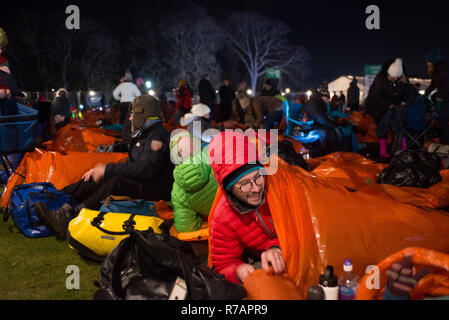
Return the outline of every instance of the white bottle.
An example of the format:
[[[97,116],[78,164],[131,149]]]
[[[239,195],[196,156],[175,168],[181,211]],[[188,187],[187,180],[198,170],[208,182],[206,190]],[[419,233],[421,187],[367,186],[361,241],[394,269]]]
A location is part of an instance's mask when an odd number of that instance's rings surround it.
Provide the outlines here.
[[[340,278],[339,285],[339,300],[354,300],[356,295],[359,284],[360,279],[358,275],[353,272],[353,266],[350,259],[346,259],[343,268],[343,274]]]
[[[321,287],[324,289],[325,295],[325,300],[338,300],[338,294],[339,290],[338,283],[338,278],[334,273],[333,267],[331,266],[327,266],[324,274],[320,276],[319,282]]]

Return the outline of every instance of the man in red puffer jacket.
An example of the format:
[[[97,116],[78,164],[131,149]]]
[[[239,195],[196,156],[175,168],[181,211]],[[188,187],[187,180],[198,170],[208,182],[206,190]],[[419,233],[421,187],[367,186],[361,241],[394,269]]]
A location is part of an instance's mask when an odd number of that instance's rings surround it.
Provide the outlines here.
[[[235,283],[243,282],[245,278],[255,270],[254,264],[245,263],[243,257],[246,252],[261,260],[262,267],[269,272],[271,264],[274,272],[278,274],[284,271],[285,265],[281,250],[272,219],[268,203],[265,196],[267,187],[262,165],[258,162],[258,158],[255,146],[242,133],[225,131],[214,137],[210,144],[210,163],[223,195],[218,201],[212,216],[210,227],[210,250],[213,267],[218,272],[225,275],[226,279]]]

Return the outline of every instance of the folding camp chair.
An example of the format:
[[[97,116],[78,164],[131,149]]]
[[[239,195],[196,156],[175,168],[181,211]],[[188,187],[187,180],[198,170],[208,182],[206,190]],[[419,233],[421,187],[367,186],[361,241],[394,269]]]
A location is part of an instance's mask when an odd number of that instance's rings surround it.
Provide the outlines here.
[[[432,119],[427,123],[426,114],[426,105],[424,104],[422,105],[413,105],[407,107],[407,117],[404,131],[407,139],[407,148],[411,149],[415,147],[417,149],[421,149],[427,141],[431,139],[434,134],[433,127],[436,121],[436,118]]]
[[[407,149],[422,149],[425,143],[434,136],[433,126],[434,126],[436,119],[427,119],[426,108],[428,107],[424,104],[418,104],[407,106],[405,122],[404,126],[395,125],[393,129],[392,153],[402,150],[402,138],[406,138],[407,142]]]

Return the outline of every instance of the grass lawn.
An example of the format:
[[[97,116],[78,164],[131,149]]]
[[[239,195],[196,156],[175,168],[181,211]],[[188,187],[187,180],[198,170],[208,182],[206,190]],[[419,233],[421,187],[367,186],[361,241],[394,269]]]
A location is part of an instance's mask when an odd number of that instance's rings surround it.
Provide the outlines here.
[[[93,299],[93,295],[97,288],[92,282],[98,280],[101,264],[83,259],[63,241],[56,240],[55,236],[44,238],[34,239],[28,238],[19,232],[10,218],[6,223],[0,220],[0,300],[12,299],[16,300],[29,299],[62,300],[82,299],[87,300]],[[80,289],[74,289],[70,290],[66,288],[66,280],[72,273],[66,274],[66,267],[73,264],[79,268],[80,276]],[[4,218],[0,214],[0,219]]]
[[[54,237],[38,238],[32,239],[25,236],[16,228],[11,217],[5,224],[2,220],[4,215],[0,214],[0,300],[92,300],[95,292],[98,288],[94,285],[94,281],[99,279],[101,263],[81,258],[75,250],[71,249],[65,241],[58,240]],[[67,267],[73,265],[78,266],[80,275],[80,289],[66,289],[66,281],[74,271],[66,273]],[[207,265],[208,247],[207,241],[190,242],[195,253],[200,256],[203,263]],[[0,184],[0,195],[3,189]]]

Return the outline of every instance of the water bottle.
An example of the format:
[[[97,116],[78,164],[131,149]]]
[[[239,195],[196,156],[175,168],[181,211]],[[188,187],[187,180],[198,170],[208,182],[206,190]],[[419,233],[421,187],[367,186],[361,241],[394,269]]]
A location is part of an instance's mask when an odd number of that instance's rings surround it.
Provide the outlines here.
[[[356,295],[357,290],[359,285],[359,281],[360,279],[358,275],[353,272],[353,266],[350,259],[346,259],[344,263],[343,269],[343,273],[339,281],[339,300],[354,300]]]
[[[326,269],[325,273],[320,276],[319,281],[320,286],[323,288],[325,295],[325,300],[338,300],[338,294],[339,290],[338,283],[338,278],[334,273],[333,266],[327,266]]]
[[[324,288],[318,285],[313,285],[315,286],[311,286],[308,290],[307,300],[325,300],[325,293]]]

